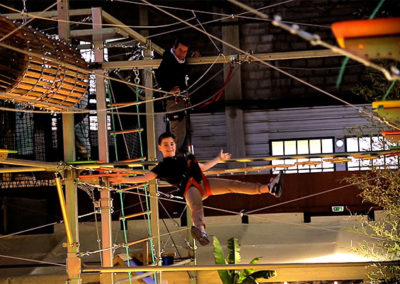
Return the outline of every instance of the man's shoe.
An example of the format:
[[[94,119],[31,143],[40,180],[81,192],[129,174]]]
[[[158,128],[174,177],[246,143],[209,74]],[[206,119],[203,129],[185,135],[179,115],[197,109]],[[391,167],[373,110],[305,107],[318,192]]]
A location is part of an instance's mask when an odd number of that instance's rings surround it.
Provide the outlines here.
[[[202,231],[198,228],[194,226],[192,226],[191,229],[191,233],[194,239],[195,239],[203,246],[207,245],[211,242],[210,241],[206,232],[204,231]]]
[[[282,195],[283,174],[281,170],[278,175],[274,178],[271,179],[269,184],[268,185],[270,191],[269,193],[274,196],[278,198]]]

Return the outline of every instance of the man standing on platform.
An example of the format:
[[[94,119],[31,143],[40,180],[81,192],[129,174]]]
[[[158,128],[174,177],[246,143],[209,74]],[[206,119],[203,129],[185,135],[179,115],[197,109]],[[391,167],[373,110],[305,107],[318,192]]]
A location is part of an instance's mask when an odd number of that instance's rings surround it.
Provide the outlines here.
[[[188,152],[188,139],[191,131],[186,117],[187,113],[186,111],[178,111],[184,109],[189,105],[189,99],[188,94],[184,92],[188,86],[188,81],[189,67],[186,62],[186,58],[190,44],[183,39],[177,38],[174,43],[171,49],[165,51],[160,65],[155,73],[158,84],[161,89],[175,94],[175,96],[166,100],[167,119],[169,123],[169,131],[176,137],[177,151],[178,154],[182,154]],[[193,54],[194,58],[199,56],[199,52],[194,52]]]

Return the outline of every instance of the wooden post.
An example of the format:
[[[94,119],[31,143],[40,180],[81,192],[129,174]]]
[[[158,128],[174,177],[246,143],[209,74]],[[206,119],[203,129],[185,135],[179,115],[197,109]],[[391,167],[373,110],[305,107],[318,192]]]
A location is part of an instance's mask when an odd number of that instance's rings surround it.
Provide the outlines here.
[[[107,117],[106,108],[106,92],[104,79],[102,76],[104,72],[100,69],[95,71],[96,77],[96,90],[98,129],[98,142],[99,160],[106,163],[109,163],[108,144]],[[113,265],[112,236],[112,222],[111,217],[112,201],[110,197],[110,191],[107,189],[101,189],[100,196],[101,219],[102,229],[102,247],[104,250],[102,253],[103,267],[112,267]],[[103,39],[101,34],[94,33],[93,37],[93,41],[95,53],[95,62],[103,63],[104,59]],[[93,30],[102,30],[102,8],[92,8],[92,12]],[[100,277],[100,283],[105,284],[110,284],[114,283],[114,278],[112,273],[102,273]],[[103,181],[105,185],[108,185],[107,181]]]
[[[239,69],[233,75],[229,83],[225,89],[225,100],[228,104],[225,108],[226,125],[227,151],[231,153],[233,157],[246,157],[244,134],[243,111],[236,106],[229,106],[229,101],[238,101],[242,100],[241,70]],[[224,25],[222,28],[222,39],[227,42],[235,46],[240,46],[239,31],[238,25]],[[223,48],[223,53],[227,54],[237,52],[224,45]],[[226,77],[229,71],[229,66],[224,65],[224,77]],[[237,167],[237,165],[233,163],[228,166],[232,168]],[[240,65],[235,67],[240,69]]]
[[[147,113],[146,118],[147,150],[147,156],[149,160],[155,160],[156,158],[155,117],[154,119],[154,106],[153,102],[147,102],[146,105],[146,111]],[[159,236],[160,233],[159,228],[159,214],[158,205],[157,190],[155,182],[151,182],[149,185],[150,201],[150,205],[152,213],[151,216],[151,228],[152,236]],[[156,261],[155,265],[161,265],[160,238],[153,238],[154,254],[155,252]],[[147,87],[153,87],[152,68],[144,68],[144,85]],[[145,92],[145,99],[150,101],[153,97],[153,93],[152,90],[146,89]],[[146,52],[145,57],[150,57],[149,54],[151,51],[151,43],[149,42],[145,52]],[[161,283],[161,272],[157,272],[156,277],[156,283]]]
[[[66,211],[71,230],[70,235],[72,244],[67,244],[67,261],[66,259],[68,279],[66,283],[73,284],[79,284],[82,282],[81,277],[81,260],[78,256],[79,251],[78,214],[77,206],[78,202],[77,197],[77,188],[75,182],[76,174],[76,170],[66,170],[64,173],[66,197]],[[75,148],[75,141],[74,118],[74,114],[63,114],[62,117],[63,141],[64,153],[64,160],[69,161],[74,161],[76,157]],[[69,15],[69,0],[60,0],[57,4],[58,19],[62,20],[58,22],[58,35],[68,43],[70,38]]]

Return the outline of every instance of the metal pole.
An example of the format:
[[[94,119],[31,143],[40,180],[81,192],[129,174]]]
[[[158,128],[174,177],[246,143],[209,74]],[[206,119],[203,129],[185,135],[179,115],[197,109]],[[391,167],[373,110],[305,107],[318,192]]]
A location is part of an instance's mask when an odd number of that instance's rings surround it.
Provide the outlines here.
[[[60,203],[62,213],[65,227],[68,243],[69,246],[73,244],[73,240],[68,217],[66,210],[66,207],[63,190],[62,189],[61,179],[58,177],[56,178],[55,177],[56,182],[56,185]]]
[[[188,257],[190,257],[191,261],[190,260],[190,265],[195,266],[196,264],[196,243],[191,234],[191,226],[193,225],[192,216],[191,212],[188,206],[186,208],[186,214],[188,231],[187,232],[187,237],[189,244],[188,253]],[[197,280],[198,276],[196,271],[190,271],[188,272],[189,276],[189,283],[192,284],[197,284]]]
[[[227,270],[241,270],[245,269],[266,270],[275,270],[285,268],[305,269],[306,268],[332,268],[355,267],[364,267],[378,262],[346,262],[344,263],[301,263],[279,264],[241,264],[219,265],[208,265],[186,266],[162,266],[158,267],[154,266],[127,267],[109,268],[89,268],[83,269],[83,272],[95,272],[104,271],[118,273],[126,272],[149,271],[204,271]],[[379,262],[380,264],[387,265],[397,265],[400,263],[398,262]]]

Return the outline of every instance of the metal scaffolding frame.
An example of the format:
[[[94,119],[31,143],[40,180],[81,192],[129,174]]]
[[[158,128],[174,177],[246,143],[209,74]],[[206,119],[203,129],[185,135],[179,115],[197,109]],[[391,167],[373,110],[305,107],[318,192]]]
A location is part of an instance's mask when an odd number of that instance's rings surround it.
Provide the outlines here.
[[[346,263],[324,264],[272,264],[242,265],[172,266],[146,266],[123,268],[112,268],[112,261],[113,256],[111,248],[111,221],[110,194],[108,190],[102,190],[101,195],[102,229],[103,239],[109,242],[103,242],[103,250],[104,267],[98,268],[83,268],[79,254],[79,246],[77,208],[77,189],[75,181],[79,167],[71,167],[65,164],[22,160],[9,158],[4,156],[0,158],[0,163],[21,166],[2,169],[0,173],[14,172],[52,171],[60,173],[64,180],[66,195],[66,200],[64,200],[61,181],[59,177],[55,179],[59,196],[68,239],[67,250],[67,270],[69,283],[81,283],[81,273],[97,272],[104,273],[104,277],[101,277],[101,283],[114,283],[113,272],[153,271],[157,272],[166,271],[189,271],[212,270],[243,269],[301,269],[321,267],[334,270],[340,267],[350,267],[350,275],[352,267],[364,267],[370,263],[362,263],[350,264]],[[152,88],[151,69],[159,65],[161,60],[146,59],[135,61],[104,62],[101,48],[103,44],[102,35],[108,33],[118,33],[132,37],[161,55],[164,50],[159,46],[150,42],[143,36],[121,22],[100,8],[70,10],[68,0],[59,0],[57,11],[48,11],[39,15],[49,17],[57,17],[66,21],[59,21],[59,30],[60,36],[67,40],[72,36],[92,35],[96,53],[96,61],[100,64],[101,68],[95,71],[97,86],[98,109],[105,109],[105,94],[104,79],[100,76],[105,70],[138,68],[145,70],[145,85]],[[274,60],[283,60],[303,58],[312,58],[336,56],[341,56],[329,50],[302,51],[254,54],[258,59],[267,61]],[[74,123],[72,114],[63,114],[64,160],[69,161],[75,161],[74,135]],[[243,55],[228,55],[219,57],[213,56],[188,59],[188,64],[194,65],[216,63],[223,64],[236,60],[248,62],[254,61]],[[108,164],[108,151],[106,117],[105,111],[98,113],[99,129],[99,141],[104,141],[99,146],[100,159]],[[68,23],[69,17],[79,15],[93,15],[93,29],[70,32]],[[147,138],[149,142],[148,153],[149,160],[154,160],[156,151],[155,138],[154,116],[148,115],[147,120]],[[152,226],[153,232],[159,233],[158,223],[157,200],[152,197],[153,219]],[[114,29],[103,29],[101,25],[103,20],[108,23],[120,26]],[[10,19],[20,19],[23,15],[14,13],[5,15]],[[146,110],[153,113],[153,103],[146,103]],[[146,90],[146,98],[153,98],[152,90]],[[156,187],[150,187],[150,194],[156,195]],[[155,249],[159,252],[160,246],[158,237],[158,244]],[[29,13],[35,15],[40,13]]]

